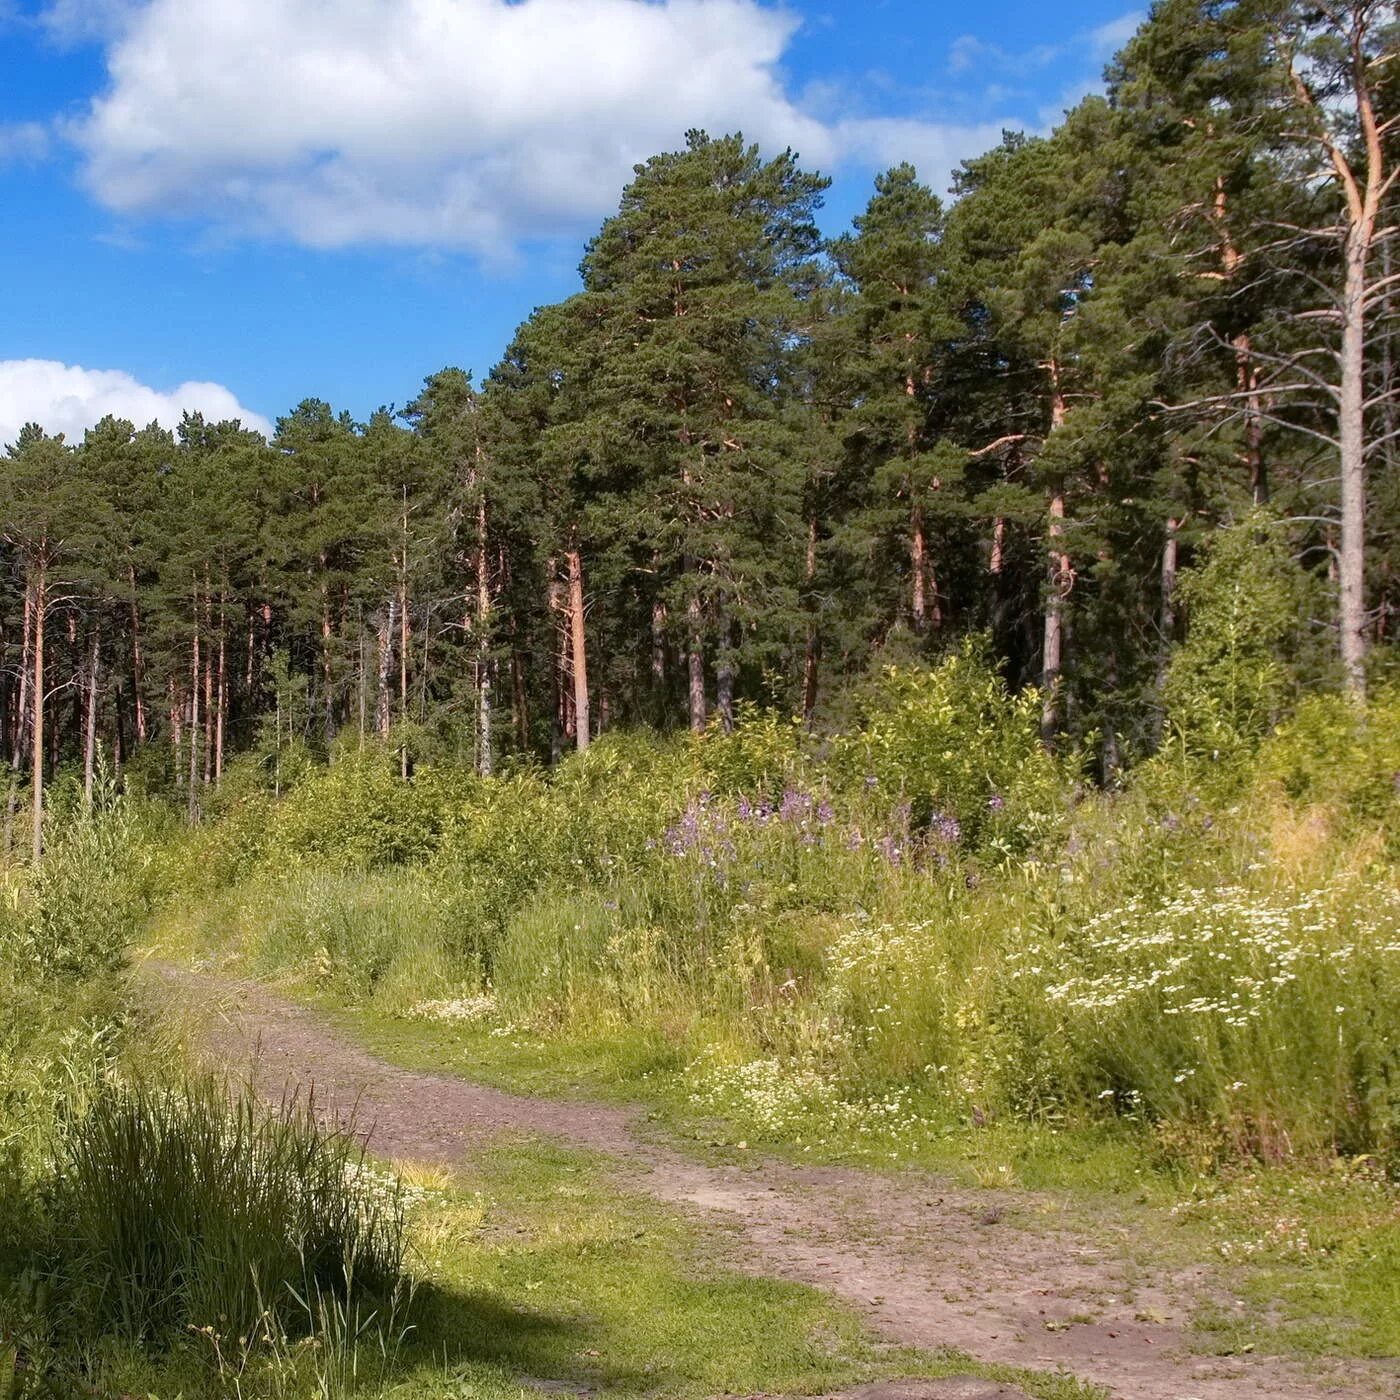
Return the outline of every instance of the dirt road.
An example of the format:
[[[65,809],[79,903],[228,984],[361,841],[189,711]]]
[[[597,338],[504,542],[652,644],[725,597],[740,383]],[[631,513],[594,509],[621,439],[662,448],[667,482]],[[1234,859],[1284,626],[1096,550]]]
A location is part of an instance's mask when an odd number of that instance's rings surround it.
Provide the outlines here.
[[[624,1185],[730,1226],[741,1269],[815,1285],[859,1308],[874,1331],[891,1340],[924,1348],[955,1347],[983,1361],[1065,1372],[1101,1384],[1122,1400],[1312,1400],[1383,1395],[1395,1380],[1355,1368],[1335,1377],[1315,1379],[1282,1360],[1257,1355],[1222,1358],[1193,1355],[1186,1327],[1192,1304],[1216,1287],[1204,1269],[1162,1278],[1134,1263],[1122,1226],[1106,1220],[1090,1239],[1058,1225],[1047,1201],[1024,1193],[967,1190],[924,1174],[884,1175],[831,1167],[801,1167],[761,1158],[740,1166],[701,1163],[644,1135],[639,1113],[609,1105],[518,1096],[452,1076],[412,1072],[384,1063],[338,1032],[314,1011],[282,999],[256,983],[231,982],[163,966],[154,968],[167,995],[186,1006],[212,1008],[203,1037],[210,1053],[235,1070],[251,1073],[260,1093],[277,1100],[289,1088],[313,1091],[324,1110],[369,1126],[371,1151],[385,1158],[453,1165],[488,1146],[500,1133],[538,1133],[613,1156]]]

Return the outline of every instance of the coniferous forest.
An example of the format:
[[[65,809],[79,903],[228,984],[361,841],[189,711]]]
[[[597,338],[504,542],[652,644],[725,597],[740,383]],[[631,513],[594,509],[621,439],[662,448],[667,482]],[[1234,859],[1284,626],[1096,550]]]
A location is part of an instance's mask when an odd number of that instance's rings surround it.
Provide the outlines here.
[[[1397,597],[1396,96],[1390,7],[1167,3],[1112,63],[1106,96],[1085,99],[1048,139],[1011,135],[957,172],[952,199],[941,198],[906,164],[883,174],[850,232],[824,241],[814,222],[826,182],[792,153],[764,154],[737,136],[688,135],[683,148],[647,161],[583,254],[580,292],[532,314],[488,374],[432,373],[415,401],[359,422],[316,398],[290,409],[270,441],[233,423],[186,420],[177,432],[108,419],[71,444],[28,428],[6,452],[3,730],[11,768],[10,843],[19,786],[98,759],[185,792],[193,815],[231,756],[273,729],[324,749],[346,734],[399,734],[407,755],[468,757],[483,774],[524,758],[548,760],[615,727],[727,724],[744,704],[776,705],[820,724],[852,682],[884,663],[939,656],[973,633],[985,637],[1013,687],[1040,687],[1045,737],[1090,743],[1102,782],[1161,741],[1165,658],[1191,625],[1177,582],[1222,527],[1255,515],[1296,598],[1282,652],[1298,679],[1362,691],[1393,636]]]
[[[577,292],[534,311],[484,374],[446,367],[366,421],[309,397],[262,433],[187,412],[177,431],[105,417],[75,442],[28,425],[0,457],[0,733],[7,773],[0,878],[0,1396],[516,1400],[535,1392],[679,1400],[740,1396],[1167,1400],[1392,1395],[1400,1334],[1400,18],[1393,0],[1159,0],[1088,96],[1046,136],[1009,132],[938,191],[909,163],[885,170],[846,233],[820,225],[828,180],[798,154],[699,129],[640,165],[582,255]]]

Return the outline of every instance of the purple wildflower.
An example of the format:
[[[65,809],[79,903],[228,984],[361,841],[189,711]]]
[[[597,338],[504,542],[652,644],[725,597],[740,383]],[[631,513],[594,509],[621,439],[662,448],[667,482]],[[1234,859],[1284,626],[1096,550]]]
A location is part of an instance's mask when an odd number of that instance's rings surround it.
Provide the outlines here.
[[[875,844],[877,848],[891,866],[899,866],[902,861],[902,850],[895,838],[891,835],[882,836]]]
[[[830,824],[834,818],[834,812],[831,803],[827,800],[823,800],[817,807],[816,815],[819,823],[824,826]]]
[[[930,828],[933,839],[941,844],[954,845],[961,841],[962,831],[961,826],[956,817],[950,814],[937,813],[931,818]]]
[[[998,793],[994,793],[987,799],[987,806],[990,811],[997,812],[1003,810],[1006,804],[1003,796]]]

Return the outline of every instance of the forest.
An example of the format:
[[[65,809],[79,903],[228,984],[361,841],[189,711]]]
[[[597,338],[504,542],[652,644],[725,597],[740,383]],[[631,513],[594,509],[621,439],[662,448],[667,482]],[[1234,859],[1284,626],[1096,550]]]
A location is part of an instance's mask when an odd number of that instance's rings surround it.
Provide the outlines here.
[[[1014,133],[958,170],[946,201],[907,163],[886,170],[848,233],[822,236],[824,179],[797,155],[698,130],[641,165],[583,255],[577,294],[534,311],[484,377],[449,367],[365,422],[312,397],[261,433],[187,413],[177,432],[106,418],[75,443],[30,424],[0,459],[0,733],[9,767],[0,891],[0,1396],[522,1398],[544,1392],[680,1400],[730,1395],[1072,1400],[1389,1395],[1400,1350],[1400,266],[1400,15],[1382,0],[1160,0],[1088,96],[1046,137]]]
[[[820,724],[852,684],[881,665],[940,656],[969,634],[986,636],[1012,687],[1040,688],[1045,736],[1093,747],[1100,782],[1159,744],[1165,659],[1190,626],[1176,580],[1221,529],[1253,509],[1290,567],[1299,605],[1281,648],[1299,681],[1364,690],[1368,667],[1383,670],[1397,605],[1396,134],[1387,6],[1356,7],[1351,23],[1263,5],[1255,27],[1239,24],[1239,6],[1166,5],[1112,64],[1106,96],[1085,99],[1048,139],[1013,135],[960,170],[947,206],[905,165],[887,171],[850,234],[824,242],[814,221],[826,182],[790,152],[768,158],[739,138],[690,133],[684,149],[648,160],[583,255],[580,293],[533,313],[482,383],[453,368],[429,376],[418,399],[360,423],[311,398],[280,419],[271,442],[235,424],[186,420],[177,433],[107,419],[71,445],[28,427],[4,457],[4,733],[12,769],[10,843],[18,790],[72,766],[91,776],[98,753],[164,791],[181,786],[193,816],[233,754],[282,735],[326,751],[342,734],[398,736],[406,761],[445,755],[485,773],[573,748],[615,727],[730,724],[743,705],[778,706]]]

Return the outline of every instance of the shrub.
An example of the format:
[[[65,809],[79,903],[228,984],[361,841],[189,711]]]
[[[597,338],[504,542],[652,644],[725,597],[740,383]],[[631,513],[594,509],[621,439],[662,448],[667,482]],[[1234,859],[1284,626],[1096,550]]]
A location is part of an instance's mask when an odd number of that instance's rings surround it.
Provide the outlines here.
[[[988,660],[984,646],[971,641],[933,669],[890,669],[865,701],[859,732],[837,739],[832,745],[832,769],[849,791],[877,790],[886,808],[901,799],[909,803],[914,827],[953,822],[969,850],[1003,857],[1023,854],[1054,831],[1065,813],[1068,770],[1045,751],[1039,737],[1040,703],[1034,690],[1013,695]]]
[[[1163,696],[1169,720],[1189,753],[1218,761],[1238,759],[1248,754],[1280,719],[1293,690],[1286,645],[1297,627],[1302,583],[1281,530],[1267,516],[1256,515],[1216,535],[1203,562],[1182,575],[1178,596],[1190,619],[1189,636],[1172,657]]]
[[[1364,820],[1386,824],[1394,832],[1399,826],[1394,819],[1400,807],[1400,688],[1391,686],[1378,693],[1364,709],[1343,695],[1314,695],[1303,699],[1292,718],[1265,742],[1259,757],[1258,774],[1263,781],[1279,783],[1289,798],[1299,802],[1332,804]]]

